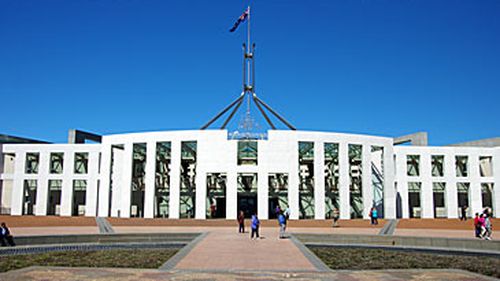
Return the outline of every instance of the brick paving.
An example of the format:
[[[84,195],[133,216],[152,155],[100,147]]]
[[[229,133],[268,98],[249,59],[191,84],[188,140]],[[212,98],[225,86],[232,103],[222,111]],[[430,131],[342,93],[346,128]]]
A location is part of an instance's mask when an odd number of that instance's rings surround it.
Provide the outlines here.
[[[456,270],[434,270],[430,269],[422,270],[378,270],[356,271],[343,271],[316,273],[308,272],[304,273],[270,272],[266,271],[256,272],[204,272],[182,271],[177,270],[165,272],[149,269],[100,268],[73,268],[51,267],[31,267],[29,268],[7,272],[0,274],[0,280],[9,281],[13,280],[20,281],[36,281],[49,280],[53,281],[64,280],[70,281],[91,280],[122,281],[137,280],[145,281],[160,280],[212,280],[216,281],[237,280],[245,281],[256,280],[279,280],[290,279],[298,281],[312,280],[325,281],[338,281],[342,280],[357,281],[377,280],[384,281],[399,281],[407,280],[411,281],[424,280],[449,281],[489,281],[494,279],[464,271]]]
[[[184,270],[264,270],[287,271],[316,271],[317,269],[304,255],[295,245],[290,239],[278,239],[278,228],[265,228],[261,229],[261,239],[255,240],[251,240],[248,233],[237,233],[237,228],[229,229],[225,228],[223,229],[214,229],[187,254],[174,268]]]

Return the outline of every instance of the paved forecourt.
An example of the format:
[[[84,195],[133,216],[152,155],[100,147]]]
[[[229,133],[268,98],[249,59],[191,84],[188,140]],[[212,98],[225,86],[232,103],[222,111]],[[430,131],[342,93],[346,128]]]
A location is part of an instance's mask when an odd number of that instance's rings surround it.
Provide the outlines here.
[[[211,271],[242,270],[255,271],[253,270],[272,271],[292,271],[296,272],[307,271],[319,271],[318,267],[313,264],[294,243],[291,239],[278,239],[278,228],[261,228],[260,239],[253,240],[249,238],[249,233],[238,233],[236,228],[220,228],[218,229],[213,229],[200,241],[196,244],[190,252],[173,267],[173,269],[180,270],[206,270]]]

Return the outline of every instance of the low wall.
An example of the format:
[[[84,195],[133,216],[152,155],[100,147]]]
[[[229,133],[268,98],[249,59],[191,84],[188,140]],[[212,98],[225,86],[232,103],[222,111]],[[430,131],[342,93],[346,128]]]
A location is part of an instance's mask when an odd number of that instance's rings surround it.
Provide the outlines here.
[[[72,235],[58,235],[36,236],[20,236],[14,238],[16,245],[36,245],[59,244],[91,243],[115,243],[138,242],[181,242],[188,243],[199,235],[201,233],[138,233],[136,234],[94,234]]]
[[[308,246],[318,246],[351,245],[380,246],[386,248],[401,248],[423,250],[423,249],[480,253],[496,255],[500,256],[500,241],[488,241],[476,239],[445,238],[437,237],[422,237],[400,236],[363,235],[313,234],[293,234],[297,239]]]

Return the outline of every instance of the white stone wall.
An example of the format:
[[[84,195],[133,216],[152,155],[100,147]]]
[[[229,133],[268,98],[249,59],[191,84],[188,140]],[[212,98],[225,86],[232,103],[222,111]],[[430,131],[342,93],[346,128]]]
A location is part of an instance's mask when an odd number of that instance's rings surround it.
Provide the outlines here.
[[[494,183],[493,208],[497,215],[500,207],[498,197],[498,184],[500,177],[498,167],[500,164],[499,154],[500,148],[455,147],[433,147],[411,146],[395,146],[394,149],[396,157],[396,179],[398,190],[402,199],[402,218],[409,218],[408,182],[418,182],[422,183],[421,198],[422,218],[434,218],[433,197],[433,182],[441,182],[445,183],[445,204],[448,218],[458,218],[459,214],[458,206],[457,183],[461,182],[470,183],[469,202],[469,215],[483,211],[481,192],[481,183]],[[480,177],[479,156],[489,156],[493,157],[493,166],[494,172],[492,177]],[[444,177],[431,176],[431,157],[434,155],[440,155],[444,156]],[[407,155],[420,155],[420,176],[407,176]],[[457,177],[455,158],[457,156],[468,156],[468,173],[466,177]]]
[[[11,203],[11,215],[22,214],[23,192],[23,182],[27,179],[38,179],[36,215],[46,215],[48,180],[59,179],[63,181],[61,205],[61,216],[71,216],[73,179],[87,179],[86,216],[97,216],[130,217],[133,143],[146,143],[146,161],[144,217],[153,218],[154,209],[156,142],[171,142],[170,197],[169,218],[179,218],[181,141],[197,141],[196,192],[195,219],[206,219],[206,173],[225,173],[227,177],[226,204],[226,219],[235,219],[237,211],[237,173],[256,173],[258,177],[258,192],[257,209],[260,217],[265,220],[268,215],[268,175],[272,173],[288,173],[288,200],[292,219],[299,219],[299,183],[298,142],[314,142],[314,191],[315,219],[325,218],[324,155],[324,143],[335,143],[339,144],[339,177],[340,215],[342,219],[350,219],[348,144],[362,145],[362,184],[364,208],[363,217],[367,220],[373,197],[371,162],[383,163],[384,181],[384,213],[386,218],[396,218],[396,184],[401,198],[403,218],[409,217],[407,183],[413,181],[422,183],[422,217],[434,218],[432,182],[446,182],[447,217],[454,218],[458,216],[456,183],[462,181],[471,183],[471,212],[482,210],[481,183],[494,183],[494,212],[498,216],[500,198],[500,148],[393,146],[393,138],[338,133],[270,130],[267,140],[258,140],[258,166],[237,165],[237,140],[228,140],[226,130],[192,130],[121,134],[104,136],[101,144],[15,144],[3,146],[3,152],[16,154],[14,172],[1,174],[0,179],[11,179],[13,184]],[[74,156],[75,152],[89,152],[89,171],[86,175],[74,174]],[[64,152],[64,173],[57,175],[49,174],[49,158],[51,152]],[[39,172],[35,175],[24,174],[26,152],[40,152]],[[456,178],[455,173],[455,155],[465,155],[469,157],[469,175],[465,178]],[[406,176],[406,158],[409,154],[420,155],[420,175],[416,177]],[[444,177],[431,177],[431,155],[445,155]],[[479,156],[493,156],[493,177],[479,177]],[[370,152],[373,145],[383,147],[383,158]]]

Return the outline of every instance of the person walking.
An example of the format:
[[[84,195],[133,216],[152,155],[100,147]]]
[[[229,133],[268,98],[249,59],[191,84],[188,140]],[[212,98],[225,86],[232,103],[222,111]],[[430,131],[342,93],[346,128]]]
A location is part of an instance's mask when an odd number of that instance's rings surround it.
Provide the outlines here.
[[[461,209],[461,215],[460,220],[467,221],[467,210],[468,208],[465,204]]]
[[[374,207],[373,206],[371,216],[373,226],[374,225],[378,225],[378,210]]]
[[[286,222],[286,218],[284,214],[282,213],[281,212],[278,216],[278,220],[280,228],[279,233],[279,238],[281,239],[285,238]]]
[[[333,223],[332,227],[339,227],[338,223],[339,217],[339,210],[337,208],[333,208],[332,213]]]
[[[485,218],[485,230],[484,239],[489,240],[491,240],[492,231],[492,227],[491,220],[489,215],[486,215]]]
[[[259,228],[260,222],[256,213],[255,211],[253,215],[252,214],[251,229],[251,239],[253,240],[255,234],[256,238],[254,239],[259,239]]]
[[[485,236],[486,229],[485,226],[485,215],[483,214],[482,213],[479,217],[478,221],[479,227],[479,238],[484,238]]]
[[[1,242],[2,246],[7,246],[5,242],[5,241],[11,246],[15,246],[15,243],[9,229],[3,221],[1,224],[0,230]]]
[[[239,233],[243,233],[245,232],[244,221],[244,212],[240,210],[237,220],[239,225]]]
[[[282,211],[279,205],[277,205],[275,209],[275,213],[277,219],[278,218]]]
[[[475,213],[475,216],[473,221],[474,223],[474,229],[475,237],[478,238],[479,238],[480,231],[479,218],[479,213]]]

